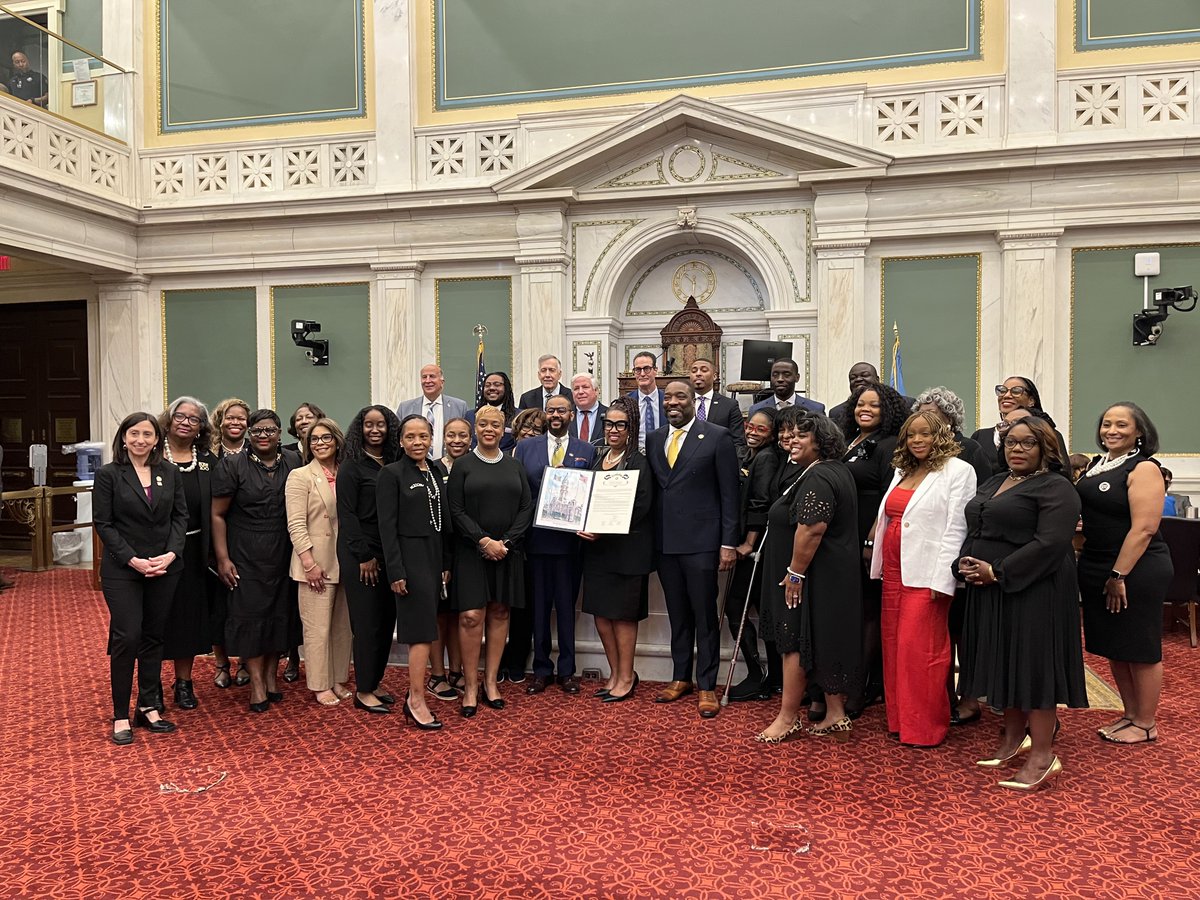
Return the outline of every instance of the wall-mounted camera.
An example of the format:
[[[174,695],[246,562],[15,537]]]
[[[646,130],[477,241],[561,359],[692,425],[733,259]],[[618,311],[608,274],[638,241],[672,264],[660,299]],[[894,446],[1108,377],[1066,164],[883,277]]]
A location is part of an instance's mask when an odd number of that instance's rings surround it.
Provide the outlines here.
[[[310,340],[310,334],[321,332],[321,326],[318,322],[306,320],[291,320],[291,332],[293,341],[298,347],[305,348],[305,355],[314,366],[329,366],[329,340]]]
[[[1197,292],[1191,285],[1174,288],[1157,289],[1153,293],[1153,305],[1147,304],[1144,309],[1133,317],[1133,346],[1155,346],[1162,334],[1163,326],[1171,309],[1181,312],[1188,312],[1194,310],[1197,304]]]

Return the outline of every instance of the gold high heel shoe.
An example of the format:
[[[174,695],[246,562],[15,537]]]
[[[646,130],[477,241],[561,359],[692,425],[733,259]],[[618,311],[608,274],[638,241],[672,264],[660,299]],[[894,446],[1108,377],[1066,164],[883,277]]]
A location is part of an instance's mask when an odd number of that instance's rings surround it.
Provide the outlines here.
[[[784,733],[776,737],[767,736],[765,731],[757,734],[754,739],[756,742],[775,745],[787,741],[802,731],[804,727],[802,720],[797,719],[789,729]]]
[[[853,725],[849,717],[844,717],[823,728],[817,725],[811,726],[807,729],[810,734],[817,736],[829,737],[838,742],[844,743],[849,741]]]
[[[1028,792],[1037,790],[1044,785],[1048,785],[1053,778],[1060,774],[1063,768],[1059,758],[1055,756],[1045,771],[1036,781],[1029,783],[1007,780],[998,782],[1000,787]]]
[[[1027,733],[1019,746],[1009,756],[977,760],[975,765],[986,767],[1000,767],[1016,758],[1018,756],[1029,751],[1032,747],[1032,737]]]

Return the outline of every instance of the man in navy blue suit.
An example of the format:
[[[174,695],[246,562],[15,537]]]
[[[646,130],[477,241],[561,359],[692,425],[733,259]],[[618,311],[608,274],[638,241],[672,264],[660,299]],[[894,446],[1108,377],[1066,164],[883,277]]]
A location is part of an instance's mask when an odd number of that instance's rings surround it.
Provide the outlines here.
[[[647,436],[653,431],[665,425],[664,398],[664,391],[657,387],[657,355],[644,351],[635,355],[633,359],[633,372],[638,387],[627,395],[637,400],[640,416],[639,449],[644,451]]]
[[[795,389],[799,379],[799,371],[797,361],[790,359],[778,359],[773,363],[771,371],[771,383],[773,395],[752,405],[747,414],[747,419],[760,409],[768,407],[780,411],[786,408],[798,406],[814,412],[824,412],[825,406],[798,393]]]
[[[532,584],[533,611],[532,616],[534,645],[533,680],[526,690],[530,694],[542,693],[555,679],[555,668],[551,661],[551,610],[556,614],[558,643],[557,682],[565,693],[578,694],[581,685],[575,674],[575,602],[581,578],[578,538],[570,532],[534,527],[529,532],[527,548]],[[513,454],[524,467],[529,481],[531,495],[537,497],[547,467],[590,469],[596,449],[591,444],[570,436],[569,427],[574,413],[570,402],[565,396],[553,396],[546,403],[547,429],[546,435],[526,438],[517,444]]]
[[[730,570],[735,562],[739,512],[739,470],[734,443],[728,429],[695,418],[695,389],[685,381],[672,381],[663,392],[667,425],[648,435],[645,452],[660,488],[656,505],[659,557],[658,572],[670,618],[673,679],[656,698],[656,702],[670,703],[693,691],[692,668],[695,656],[696,687],[699,693],[699,713],[702,718],[713,718],[720,712],[715,690],[719,662],[720,626],[717,616],[718,572]]]

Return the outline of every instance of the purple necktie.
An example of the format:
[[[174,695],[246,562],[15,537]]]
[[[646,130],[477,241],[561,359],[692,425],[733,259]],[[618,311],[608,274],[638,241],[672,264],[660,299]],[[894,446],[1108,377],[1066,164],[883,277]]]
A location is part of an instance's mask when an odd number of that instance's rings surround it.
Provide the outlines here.
[[[698,399],[700,404],[697,413],[697,418],[701,421],[707,421],[707,415],[705,406],[706,402],[706,398],[702,396]]]

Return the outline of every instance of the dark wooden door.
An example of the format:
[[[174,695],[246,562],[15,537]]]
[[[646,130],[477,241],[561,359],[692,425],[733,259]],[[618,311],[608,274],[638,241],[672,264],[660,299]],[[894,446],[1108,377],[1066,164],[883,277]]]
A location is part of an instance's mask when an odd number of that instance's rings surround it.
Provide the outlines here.
[[[3,490],[23,490],[32,486],[32,473],[28,466],[29,446],[34,443],[49,444],[47,483],[53,486],[69,486],[76,478],[75,456],[62,454],[62,445],[90,439],[87,309],[84,301],[0,305],[0,442],[3,446]],[[55,501],[55,522],[59,524],[75,520],[75,501],[70,495]],[[24,536],[28,533],[5,519],[0,529],[3,537]]]

